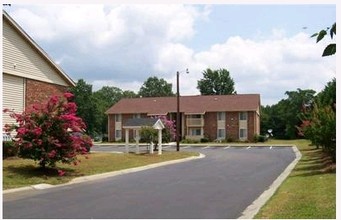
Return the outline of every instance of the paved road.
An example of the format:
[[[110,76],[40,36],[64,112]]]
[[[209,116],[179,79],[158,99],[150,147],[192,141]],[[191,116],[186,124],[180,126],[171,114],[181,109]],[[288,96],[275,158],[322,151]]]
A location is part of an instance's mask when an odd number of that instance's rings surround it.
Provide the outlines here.
[[[180,218],[184,219],[197,218],[228,218],[233,219],[239,217],[246,207],[252,203],[262,192],[266,190],[277,177],[295,157],[292,148],[264,147],[239,148],[229,147],[190,147],[182,150],[198,151],[206,155],[205,159],[196,160],[173,165],[165,166],[148,170],[85,183],[23,193],[5,194],[3,198],[3,218],[79,218],[86,219],[90,218],[113,219],[119,218],[124,219],[135,218],[171,218],[175,219]],[[101,147],[102,150],[113,151],[125,150],[123,147]],[[169,146],[168,150],[175,150]]]

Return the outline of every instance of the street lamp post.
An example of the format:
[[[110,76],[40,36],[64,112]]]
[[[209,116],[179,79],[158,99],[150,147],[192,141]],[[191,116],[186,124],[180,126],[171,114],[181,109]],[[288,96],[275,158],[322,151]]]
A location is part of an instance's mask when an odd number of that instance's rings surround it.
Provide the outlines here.
[[[179,76],[180,72],[178,70],[177,73],[177,106],[176,123],[176,150],[179,151],[180,149],[179,143],[180,135],[180,102],[179,85]],[[188,69],[186,69],[186,73],[188,74],[189,73]]]

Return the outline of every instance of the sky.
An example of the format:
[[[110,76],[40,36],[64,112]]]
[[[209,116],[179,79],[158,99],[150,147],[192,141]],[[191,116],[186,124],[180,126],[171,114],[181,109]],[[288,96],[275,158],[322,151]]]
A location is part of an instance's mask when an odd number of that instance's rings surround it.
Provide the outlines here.
[[[106,86],[114,86],[122,89],[138,92],[144,81],[153,76],[164,79],[173,85],[173,91],[176,92],[176,72],[180,71],[180,95],[200,95],[196,82],[203,77],[203,71],[207,69],[227,69],[235,83],[235,89],[238,94],[261,94],[261,105],[273,105],[286,98],[285,92],[299,89],[313,89],[319,93],[329,81],[336,77],[336,56],[321,57],[323,50],[329,43],[336,42],[328,36],[316,45],[316,39],[309,36],[330,26],[336,21],[336,4],[197,4],[78,4],[31,4],[25,3],[2,7],[49,55],[76,83],[80,78],[93,85],[94,91]],[[188,67],[189,75],[185,71]]]

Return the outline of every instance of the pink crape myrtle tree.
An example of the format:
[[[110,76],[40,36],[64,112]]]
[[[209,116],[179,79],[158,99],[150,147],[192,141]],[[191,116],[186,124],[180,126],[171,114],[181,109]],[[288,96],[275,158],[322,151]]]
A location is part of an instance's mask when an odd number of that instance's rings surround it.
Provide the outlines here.
[[[27,159],[31,159],[38,162],[41,168],[45,168],[46,166],[55,167],[57,162],[77,165],[78,162],[77,155],[86,155],[92,145],[92,139],[86,135],[83,135],[86,128],[85,124],[81,118],[76,115],[77,108],[76,104],[72,101],[74,96],[70,93],[64,93],[64,96],[52,96],[46,104],[34,105],[28,107],[25,111],[19,114],[4,108],[4,113],[9,113],[11,117],[15,119],[17,123],[10,125],[6,124],[4,128],[6,132],[16,131],[16,135],[13,139],[15,144],[18,149],[18,156]],[[58,173],[63,176],[64,171],[59,170]],[[75,134],[82,134],[82,135],[73,135]]]
[[[176,134],[175,125],[175,121],[169,119],[165,116],[157,116],[156,118],[160,119],[164,125],[165,127],[166,128],[162,130],[162,136],[163,142],[170,142],[175,140]]]

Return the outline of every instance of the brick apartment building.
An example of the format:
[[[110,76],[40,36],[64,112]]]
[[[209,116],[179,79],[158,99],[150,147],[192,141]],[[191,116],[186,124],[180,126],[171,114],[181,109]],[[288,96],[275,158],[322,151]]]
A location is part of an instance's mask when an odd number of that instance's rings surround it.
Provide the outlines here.
[[[3,13],[3,83],[2,92],[3,108],[13,109],[17,112],[21,112],[28,106],[35,103],[40,103],[46,101],[52,95],[62,95],[70,87],[75,85],[71,78],[49,57],[46,53],[4,10]],[[2,120],[3,125],[7,123],[15,123],[14,119],[10,118],[8,114],[4,114]]]
[[[184,96],[180,97],[180,130],[181,138],[199,140],[204,137],[210,140],[219,140],[228,139],[246,141],[246,140],[253,141],[254,135],[258,135],[260,131],[260,94],[239,94],[237,95],[224,95],[202,96]],[[128,119],[133,118],[143,118],[155,116],[167,116],[168,119],[176,120],[176,112],[177,110],[176,97],[153,97],[151,98],[134,98],[121,100],[106,111],[108,118],[108,137],[109,141],[117,141],[124,140],[124,131],[123,127]],[[130,132],[130,138],[133,138],[133,132]]]

